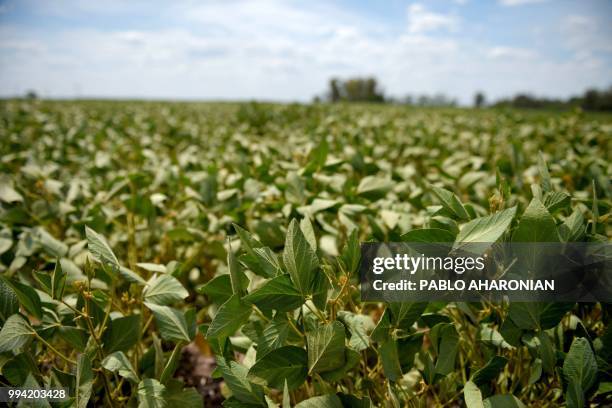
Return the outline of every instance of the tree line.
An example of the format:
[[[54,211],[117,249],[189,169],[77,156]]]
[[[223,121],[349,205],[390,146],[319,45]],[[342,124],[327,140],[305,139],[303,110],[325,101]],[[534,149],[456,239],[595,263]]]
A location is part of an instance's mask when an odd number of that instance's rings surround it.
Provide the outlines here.
[[[387,96],[375,77],[356,77],[343,80],[338,78],[333,78],[329,81],[328,90],[324,95],[315,97],[315,101],[323,100],[334,103],[339,102],[358,102],[391,103],[417,106],[448,107],[458,106],[457,100],[441,93],[430,95],[408,95],[402,98]],[[488,106],[495,107],[508,107],[526,109],[556,109],[560,110],[578,108],[588,111],[612,111],[612,86],[605,90],[589,89],[582,94],[565,99],[540,97],[525,93],[520,93],[512,97],[501,99],[488,103],[485,94],[480,91],[475,93],[473,101],[474,107],[480,108]]]

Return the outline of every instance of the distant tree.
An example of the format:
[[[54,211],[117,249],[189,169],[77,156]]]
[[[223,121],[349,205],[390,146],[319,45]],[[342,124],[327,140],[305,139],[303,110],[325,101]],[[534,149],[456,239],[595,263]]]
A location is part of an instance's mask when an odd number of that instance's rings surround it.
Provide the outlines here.
[[[484,106],[485,102],[485,97],[484,93],[480,92],[477,92],[474,97],[474,105],[476,108],[480,108]]]
[[[336,102],[340,101],[341,95],[340,96],[340,91],[339,80],[335,78],[332,78],[329,83],[330,87],[329,100],[332,102]]]
[[[25,95],[25,98],[29,100],[34,100],[38,99],[38,94],[33,90],[28,90]]]
[[[382,91],[379,87],[377,80],[373,77],[361,78],[357,77],[341,81],[335,78],[330,80],[328,97],[331,102],[345,101],[350,102],[384,102],[385,99]]]

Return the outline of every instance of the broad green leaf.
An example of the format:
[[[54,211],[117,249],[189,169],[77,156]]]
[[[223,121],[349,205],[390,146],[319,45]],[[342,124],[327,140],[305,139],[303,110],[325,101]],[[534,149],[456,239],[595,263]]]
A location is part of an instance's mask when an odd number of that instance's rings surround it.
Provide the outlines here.
[[[482,217],[474,219],[463,225],[459,233],[455,239],[455,244],[452,249],[458,249],[463,247],[467,244],[474,243],[492,243],[497,241],[509,227],[516,213],[516,207],[512,207],[489,216]]]
[[[82,353],[77,360],[76,383],[75,394],[75,403],[78,408],[86,408],[91,395],[94,381],[94,377],[90,360],[86,353]]]
[[[338,319],[344,323],[348,327],[351,334],[349,341],[349,347],[350,347],[358,351],[366,350],[370,345],[370,339],[368,333],[374,329],[374,324],[370,316],[360,314],[356,314],[346,311],[340,311],[338,314]]]
[[[167,407],[194,408],[200,408],[204,406],[203,397],[195,388],[191,387],[182,389],[177,387],[174,389],[167,389],[164,397],[167,403]]]
[[[156,324],[161,336],[164,340],[177,342],[179,341],[190,342],[191,340],[190,333],[184,313],[176,309],[170,307],[144,302],[145,306],[151,310],[155,317]]]
[[[307,353],[304,349],[293,346],[284,346],[274,350],[262,357],[250,368],[247,378],[254,383],[279,389],[283,388],[284,384],[288,385],[290,391],[299,387],[306,379],[308,372],[308,357]]]
[[[512,238],[512,242],[559,242],[559,237],[554,219],[538,198],[533,198],[529,205],[521,217],[518,224],[517,228],[514,232]]]
[[[101,365],[107,370],[120,375],[135,383],[139,383],[139,378],[131,363],[127,357],[123,352],[119,351],[113,353],[109,355],[102,361]]]
[[[455,217],[461,220],[468,220],[470,217],[463,205],[457,196],[453,193],[445,189],[434,186],[429,186],[434,194],[440,201],[443,207]]]
[[[62,242],[54,237],[42,227],[39,227],[34,230],[33,234],[34,238],[42,247],[48,254],[56,258],[60,258],[65,256],[68,252],[69,249],[67,245]]]
[[[28,343],[28,341],[34,337],[35,333],[34,329],[30,325],[20,314],[12,314],[5,322],[0,331],[0,353],[7,352],[20,349]]]
[[[247,378],[248,373],[248,369],[242,365],[234,361],[228,361],[223,357],[217,355],[217,363],[223,375],[225,382],[235,398],[244,403],[258,405],[263,405],[264,399],[264,394],[263,389],[260,385],[249,382]]]
[[[231,281],[229,274],[224,274],[215,277],[208,282],[197,289],[198,293],[204,294],[214,303],[221,304],[225,302],[232,296],[232,292]]]
[[[144,301],[147,302],[160,305],[169,305],[185,299],[189,295],[187,291],[177,279],[170,275],[163,274],[161,275],[154,275],[147,283],[143,290]]]
[[[382,363],[385,377],[394,382],[398,380],[402,377],[402,373],[399,358],[398,351],[397,342],[391,338],[390,338],[381,345],[378,349]]]
[[[5,203],[23,202],[23,196],[18,192],[14,188],[12,181],[8,178],[2,177],[0,180],[0,201],[7,202]]]
[[[556,362],[555,350],[551,341],[547,333],[542,331],[538,333],[538,337],[540,345],[538,349],[540,357],[544,371],[550,374],[553,374]]]
[[[214,338],[224,338],[232,335],[248,320],[252,310],[252,306],[248,303],[240,299],[238,295],[235,294],[221,306],[214,317],[207,331],[207,337]]]
[[[0,279],[0,323],[4,323],[8,318],[19,311],[19,304],[18,299],[15,293],[11,288],[4,280]]]
[[[138,408],[164,408],[168,406],[165,398],[166,392],[166,387],[156,380],[154,379],[144,379],[139,383],[137,392],[138,396]]]
[[[338,396],[334,394],[328,394],[326,395],[318,396],[310,398],[301,402],[297,404],[294,408],[344,408]]]
[[[257,352],[258,358],[266,355],[273,350],[282,347],[294,332],[287,319],[281,316],[277,316],[266,326],[257,342]]]
[[[495,379],[508,361],[505,357],[499,356],[494,356],[487,362],[485,366],[476,371],[471,377],[471,381],[477,385],[482,386]]]
[[[518,328],[526,330],[534,330],[539,328],[540,309],[538,303],[516,302],[512,302],[509,308],[507,317],[513,321]]]
[[[561,192],[548,192],[544,197],[543,203],[549,213],[553,214],[558,211],[565,208],[569,207],[571,203],[571,196],[565,193]]]
[[[286,312],[294,310],[303,304],[305,299],[301,293],[295,289],[288,274],[284,274],[271,279],[265,283],[259,288],[244,297],[245,301],[255,304],[259,308],[263,310],[269,310],[273,309],[279,312]]]
[[[105,351],[109,353],[116,351],[129,351],[138,341],[140,336],[141,322],[141,316],[137,314],[109,319],[108,327],[105,331],[102,339],[104,344]]]
[[[339,381],[348,376],[348,372],[354,368],[358,364],[361,357],[360,353],[354,350],[349,348],[345,348],[345,362],[343,366],[331,371],[327,371],[320,374],[321,378],[329,382],[335,382]]]
[[[357,194],[373,199],[382,197],[393,188],[394,184],[392,180],[384,178],[373,176],[365,176],[359,183],[357,190]]]
[[[392,323],[395,327],[407,330],[414,324],[425,310],[427,306],[428,302],[404,302],[400,303],[392,303],[388,306],[392,313],[391,318]]]
[[[103,264],[109,266],[115,270],[119,269],[120,265],[118,260],[105,238],[86,225],[85,231],[88,244],[88,248],[95,260]]]
[[[597,375],[598,367],[591,347],[587,339],[583,338],[575,338],[572,343],[563,363],[563,373],[569,382],[574,382],[580,385],[584,393],[595,383]]]
[[[310,217],[303,217],[300,222],[300,228],[304,236],[308,242],[312,250],[315,254],[317,250],[317,241],[313,226],[309,218]]]
[[[33,287],[14,281],[8,279],[0,275],[0,279],[14,292],[23,308],[32,315],[39,319],[42,319],[42,307],[39,295]]]
[[[142,277],[135,272],[128,268],[123,266],[118,266],[120,267],[116,270],[122,278],[131,283],[135,283],[139,285],[143,285],[143,287],[146,283],[146,282]]]
[[[467,408],[484,408],[483,400],[481,391],[476,384],[469,380],[464,386],[463,392],[464,394],[464,398]]]
[[[344,347],[345,349],[345,338],[344,327],[338,320],[331,323],[317,326],[314,330],[307,333],[308,359],[309,373],[313,373],[329,371],[339,368],[344,364],[345,360]]]
[[[432,344],[438,356],[436,361],[435,368],[435,373],[445,376],[454,370],[455,366],[455,361],[458,350],[458,344],[459,340],[457,332],[453,324],[443,323],[439,323],[432,328],[430,334]]]
[[[309,294],[314,276],[319,265],[319,261],[315,253],[301,231],[298,222],[294,219],[290,224],[287,233],[283,255],[283,259],[286,267],[296,288],[304,295]]]

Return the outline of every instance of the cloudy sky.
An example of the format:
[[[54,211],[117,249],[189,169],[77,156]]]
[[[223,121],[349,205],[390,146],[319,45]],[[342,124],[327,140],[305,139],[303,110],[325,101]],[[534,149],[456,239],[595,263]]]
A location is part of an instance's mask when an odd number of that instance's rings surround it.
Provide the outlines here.
[[[591,86],[604,87],[612,85],[612,2],[607,0],[580,1],[512,0],[358,1],[290,0],[160,1],[0,0],[0,96],[19,95],[32,88],[45,97],[121,97],[191,99],[260,99],[286,101],[307,101],[325,90],[329,77],[336,76],[375,75],[388,93],[399,97],[406,94],[444,92],[468,104],[476,90],[482,90],[492,99],[524,91],[539,95],[562,96],[578,93]]]

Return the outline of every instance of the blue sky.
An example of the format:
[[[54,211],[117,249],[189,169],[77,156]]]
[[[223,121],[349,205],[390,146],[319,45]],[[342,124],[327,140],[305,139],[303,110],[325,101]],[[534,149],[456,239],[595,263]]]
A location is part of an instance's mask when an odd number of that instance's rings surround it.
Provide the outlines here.
[[[521,92],[562,97],[582,92],[587,87],[607,87],[612,85],[612,2],[605,0],[582,1],[510,0],[357,1],[289,0],[164,1],[0,0],[0,96],[19,95],[32,88],[44,97],[94,97],[200,99],[260,99],[284,101],[308,101],[325,90],[328,78],[373,75],[380,80],[387,94],[398,95],[442,92],[469,104],[475,91],[484,90],[490,100]]]

